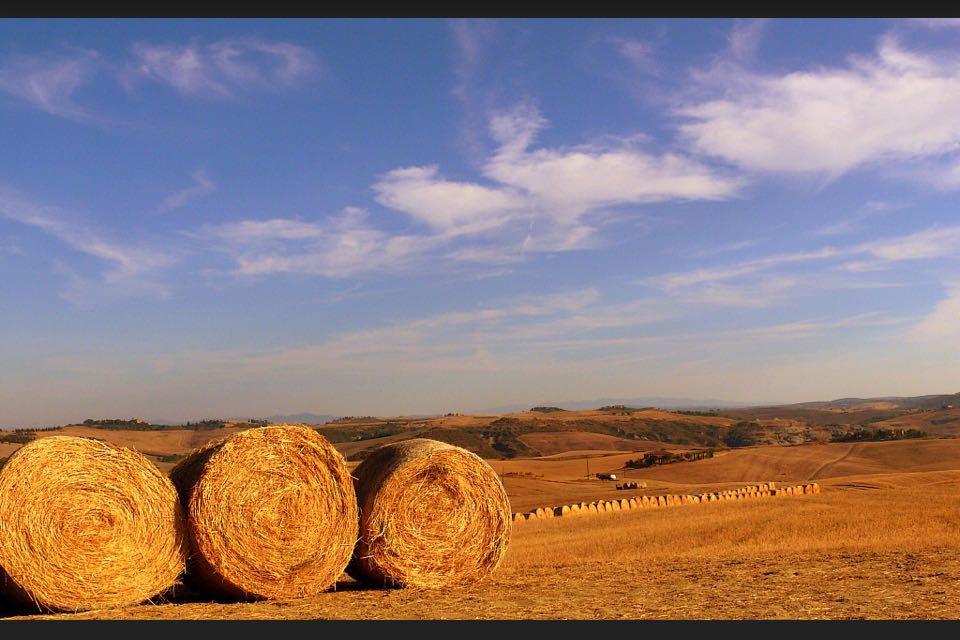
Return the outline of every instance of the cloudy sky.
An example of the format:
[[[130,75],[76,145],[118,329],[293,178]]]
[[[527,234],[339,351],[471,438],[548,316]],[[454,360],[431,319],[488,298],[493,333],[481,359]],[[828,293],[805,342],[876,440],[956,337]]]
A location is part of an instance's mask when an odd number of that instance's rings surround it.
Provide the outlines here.
[[[767,402],[960,391],[960,28],[956,21],[226,21],[5,21],[0,30],[0,426],[54,424],[91,417],[135,415],[164,420],[309,411],[361,415],[473,410],[494,406],[608,397],[665,396]]]

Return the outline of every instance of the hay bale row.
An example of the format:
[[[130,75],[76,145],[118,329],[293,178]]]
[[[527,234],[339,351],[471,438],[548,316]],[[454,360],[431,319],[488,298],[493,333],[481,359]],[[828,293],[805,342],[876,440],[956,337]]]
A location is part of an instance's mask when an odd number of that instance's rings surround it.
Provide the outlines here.
[[[412,440],[382,448],[367,458],[351,477],[344,457],[312,428],[280,425],[243,431],[201,447],[175,467],[168,478],[147,458],[132,450],[87,438],[56,436],[33,441],[12,454],[0,472],[0,590],[9,599],[43,611],[77,611],[134,604],[161,596],[183,578],[201,592],[231,599],[274,599],[310,596],[332,588],[345,570],[362,582],[388,586],[442,587],[478,581],[496,568],[504,556],[511,531],[509,502],[498,476],[482,459],[463,449],[435,441]],[[539,509],[545,518],[555,511]]]
[[[734,500],[750,500],[773,496],[802,495],[820,493],[820,485],[815,483],[777,488],[776,483],[770,482],[710,493],[695,495],[674,495],[638,496],[626,499],[575,504],[543,509],[537,509],[526,514],[518,513],[513,514],[513,522],[556,517],[572,517],[600,513],[641,509],[658,508]]]

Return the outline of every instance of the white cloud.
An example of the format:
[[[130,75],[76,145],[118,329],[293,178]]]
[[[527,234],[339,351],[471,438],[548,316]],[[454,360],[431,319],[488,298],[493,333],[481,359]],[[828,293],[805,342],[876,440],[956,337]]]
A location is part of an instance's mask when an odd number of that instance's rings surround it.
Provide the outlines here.
[[[318,63],[316,57],[309,49],[289,43],[252,39],[223,40],[204,45],[195,43],[162,45],[138,43],[131,49],[135,60],[126,69],[133,78],[149,79],[169,85],[182,94],[191,95],[225,97],[233,95],[238,89],[253,88],[265,89],[289,86],[316,70]]]
[[[937,157],[960,150],[960,60],[955,54],[909,51],[890,36],[881,39],[875,55],[852,57],[846,66],[797,71],[780,75],[751,73],[734,67],[700,76],[704,91],[717,86],[723,93],[715,98],[689,102],[677,110],[686,121],[681,127],[681,133],[698,152],[723,158],[751,171],[820,174],[831,178],[867,165],[890,160],[913,160]]]
[[[99,57],[94,51],[76,50],[70,54],[48,55],[34,57],[18,56],[7,58],[0,66],[0,90],[52,115],[77,120],[86,120],[92,117],[74,102],[74,93],[93,77],[99,63]]]
[[[524,209],[527,203],[520,195],[509,190],[489,187],[473,183],[449,181],[440,176],[436,166],[398,168],[382,176],[373,186],[378,202],[390,208],[403,212],[435,229],[446,231],[466,230],[475,232],[497,226],[506,221],[509,214]]]
[[[586,212],[608,206],[660,202],[672,200],[720,200],[732,197],[740,184],[735,180],[719,176],[711,169],[691,159],[671,153],[659,155],[648,153],[625,141],[617,147],[586,146],[566,149],[530,149],[537,132],[547,124],[537,110],[529,105],[523,105],[511,111],[497,116],[491,121],[491,132],[501,146],[484,168],[485,175],[503,184],[524,191],[542,211],[564,223],[575,223]]]
[[[171,194],[165,198],[162,204],[162,208],[167,209],[173,209],[181,207],[190,201],[208,194],[216,190],[216,185],[206,174],[201,168],[192,174],[194,185]]]
[[[679,200],[719,200],[733,196],[740,184],[736,180],[717,175],[711,169],[691,159],[672,153],[657,155],[639,149],[627,138],[614,147],[586,146],[567,149],[530,149],[538,133],[547,123],[536,108],[526,103],[495,116],[490,119],[490,133],[498,145],[496,152],[483,163],[482,172],[490,184],[444,179],[436,166],[408,167],[388,172],[373,185],[380,203],[448,235],[478,234],[514,223],[506,233],[516,238],[518,225],[525,227],[521,251],[562,251],[586,246],[596,227],[582,219],[589,214],[598,214],[608,207]]]

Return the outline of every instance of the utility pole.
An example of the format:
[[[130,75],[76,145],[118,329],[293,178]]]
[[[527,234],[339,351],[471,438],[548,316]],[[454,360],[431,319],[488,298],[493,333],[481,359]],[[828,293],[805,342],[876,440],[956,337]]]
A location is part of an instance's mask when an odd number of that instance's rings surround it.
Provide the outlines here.
[[[589,454],[585,454],[586,468],[586,476],[588,480],[590,478],[589,461]]]

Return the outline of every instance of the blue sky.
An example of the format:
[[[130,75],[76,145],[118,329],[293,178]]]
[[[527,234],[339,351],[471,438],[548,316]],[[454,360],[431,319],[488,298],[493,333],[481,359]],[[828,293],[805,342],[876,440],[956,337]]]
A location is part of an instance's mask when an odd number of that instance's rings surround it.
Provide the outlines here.
[[[2,426],[53,424],[95,416],[140,416],[167,420],[307,411],[362,415],[472,410],[505,404],[654,395],[780,403],[855,395],[903,395],[960,391],[960,23],[951,20],[281,21],[5,21],[0,24],[0,414]]]

